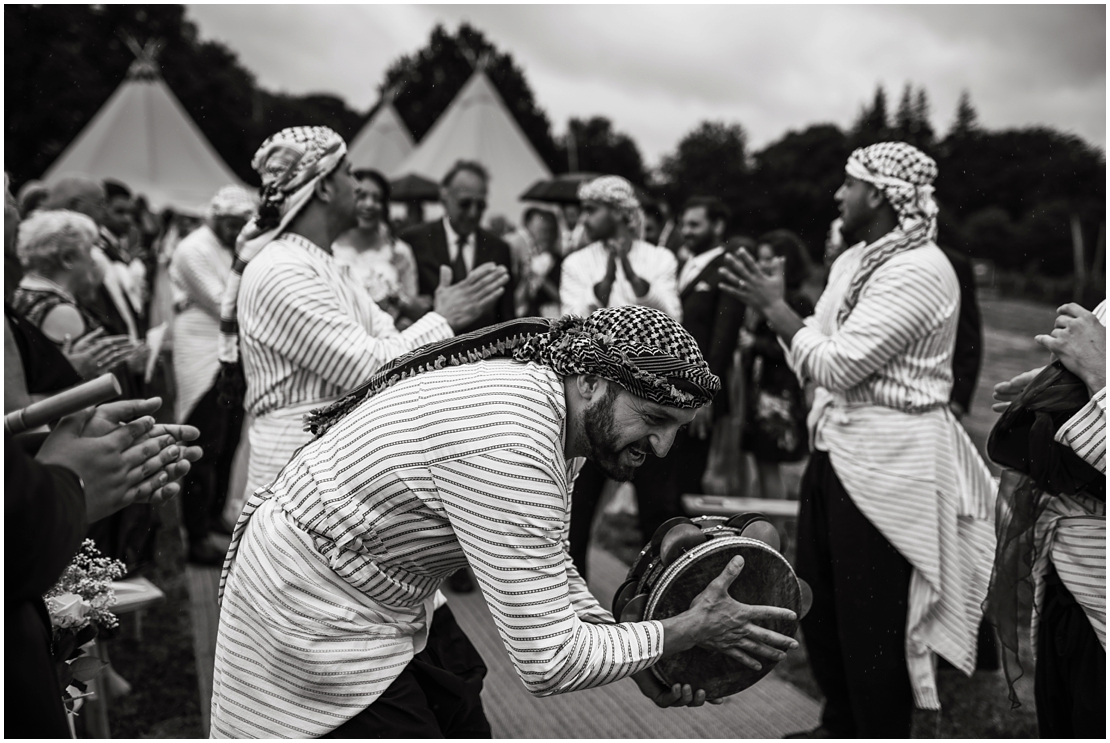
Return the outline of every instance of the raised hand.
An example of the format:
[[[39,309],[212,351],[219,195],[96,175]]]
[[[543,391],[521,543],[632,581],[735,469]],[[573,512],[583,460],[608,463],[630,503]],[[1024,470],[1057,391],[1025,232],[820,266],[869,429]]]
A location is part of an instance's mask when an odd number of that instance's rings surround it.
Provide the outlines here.
[[[133,344],[127,336],[105,336],[104,328],[99,328],[74,341],[68,335],[61,349],[63,354],[82,378],[92,379],[120,363],[126,361],[133,348]]]
[[[434,302],[434,311],[443,316],[455,332],[470,325],[499,299],[509,281],[509,273],[505,267],[491,263],[486,263],[477,267],[457,284],[452,284],[452,275],[450,266],[440,266],[440,283],[435,293]]]
[[[774,303],[783,301],[785,296],[784,275],[784,260],[781,256],[775,259],[775,266],[771,274],[765,274],[751,255],[741,247],[736,254],[726,254],[725,259],[726,266],[719,269],[724,280],[720,286],[724,291],[738,298],[748,306],[753,307],[765,313]]]
[[[1105,387],[1106,345],[1106,329],[1095,315],[1078,304],[1070,303],[1059,307],[1054,329],[1049,334],[1036,336],[1035,340],[1055,355],[1066,368],[1084,381],[1092,394]]]

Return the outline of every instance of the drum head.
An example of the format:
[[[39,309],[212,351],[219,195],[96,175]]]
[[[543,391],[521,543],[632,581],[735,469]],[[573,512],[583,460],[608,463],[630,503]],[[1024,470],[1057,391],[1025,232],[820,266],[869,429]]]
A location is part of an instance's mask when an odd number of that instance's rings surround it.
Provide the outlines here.
[[[732,584],[729,593],[736,600],[744,604],[779,606],[799,613],[801,595],[798,581],[788,561],[763,542],[743,537],[728,536],[712,539],[684,554],[661,575],[652,588],[644,619],[665,619],[686,611],[695,597],[714,579],[718,577],[732,557],[739,555],[745,559],[745,566]],[[654,674],[668,687],[676,683],[688,683],[695,689],[705,689],[708,698],[718,698],[737,693],[756,683],[772,670],[777,662],[758,657],[762,670],[756,671],[727,656],[698,647],[662,659],[652,667]],[[797,621],[765,620],[760,626],[793,638],[797,628]]]

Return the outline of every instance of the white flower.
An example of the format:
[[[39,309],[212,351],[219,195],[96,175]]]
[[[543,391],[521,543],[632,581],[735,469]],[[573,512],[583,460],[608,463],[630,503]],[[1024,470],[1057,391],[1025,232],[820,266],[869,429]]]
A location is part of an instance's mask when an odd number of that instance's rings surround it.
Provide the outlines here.
[[[80,628],[88,621],[86,617],[89,607],[79,594],[66,593],[45,599],[53,626],[61,628]]]

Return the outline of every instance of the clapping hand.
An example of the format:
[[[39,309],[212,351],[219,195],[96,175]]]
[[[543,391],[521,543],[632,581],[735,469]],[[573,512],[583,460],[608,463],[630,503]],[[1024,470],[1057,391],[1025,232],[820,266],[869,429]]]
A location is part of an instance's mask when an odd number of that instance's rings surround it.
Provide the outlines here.
[[[784,275],[784,259],[780,257],[775,258],[775,266],[770,274],[764,273],[751,255],[741,247],[736,254],[726,254],[725,259],[726,266],[719,269],[724,280],[720,286],[725,292],[738,298],[748,306],[764,312],[773,304],[784,299],[785,294]]]
[[[146,400],[127,400],[90,408],[62,419],[44,442],[35,458],[42,463],[61,465],[75,472],[84,484],[88,520],[92,522],[105,517],[134,502],[157,504],[175,496],[181,490],[177,481],[189,471],[190,463],[199,459],[203,453],[199,447],[180,445],[199,437],[199,431],[192,426],[157,425],[151,415],[161,404],[160,397]]]
[[[61,350],[63,354],[82,378],[93,379],[113,367],[127,360],[134,347],[130,339],[125,335],[105,336],[104,328],[99,328],[74,340],[67,335]]]
[[[434,295],[434,310],[445,318],[450,326],[457,332],[477,320],[504,292],[510,277],[507,269],[503,266],[491,263],[485,263],[478,266],[457,284],[452,284],[452,275],[451,268],[445,265],[440,267],[440,283]]]

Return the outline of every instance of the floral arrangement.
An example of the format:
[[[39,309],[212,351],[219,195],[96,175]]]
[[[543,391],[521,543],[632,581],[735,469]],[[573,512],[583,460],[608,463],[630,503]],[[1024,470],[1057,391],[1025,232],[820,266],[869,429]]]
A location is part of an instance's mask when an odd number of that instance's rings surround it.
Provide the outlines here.
[[[117,601],[111,584],[127,572],[122,562],[101,556],[92,540],[85,540],[80,551],[65,570],[57,583],[43,596],[53,627],[53,641],[52,650],[66,708],[72,712],[77,708],[79,699],[88,696],[87,684],[107,665],[97,658],[87,654],[86,646],[97,636],[100,629],[110,630],[118,627],[118,619],[109,609]]]

